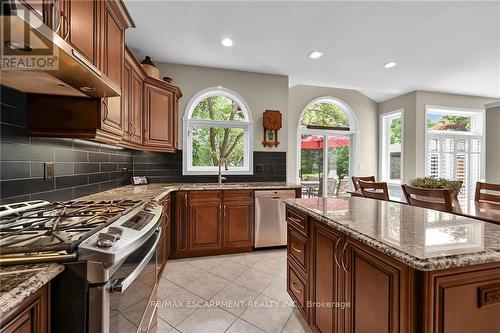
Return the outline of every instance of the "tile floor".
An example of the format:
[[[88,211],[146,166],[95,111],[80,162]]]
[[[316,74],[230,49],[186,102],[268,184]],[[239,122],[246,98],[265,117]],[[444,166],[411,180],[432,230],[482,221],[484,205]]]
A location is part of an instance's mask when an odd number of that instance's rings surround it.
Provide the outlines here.
[[[266,332],[271,333],[287,333],[312,332],[294,307],[286,289],[286,249],[255,251],[250,253],[175,260],[168,261],[158,286],[158,332],[206,333],[217,332],[240,333]]]

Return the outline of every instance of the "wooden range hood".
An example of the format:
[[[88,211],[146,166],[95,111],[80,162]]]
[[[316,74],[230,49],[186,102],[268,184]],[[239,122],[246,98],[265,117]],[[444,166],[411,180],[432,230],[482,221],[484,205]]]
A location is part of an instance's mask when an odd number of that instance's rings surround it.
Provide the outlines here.
[[[3,6],[1,19],[2,35],[1,51],[4,59],[0,65],[1,67],[0,84],[29,93],[69,96],[92,97],[96,98],[120,96],[121,92],[120,87],[100,71],[73,47],[42,21],[32,10],[19,0],[11,0],[8,6]],[[47,56],[47,52],[56,56],[57,66],[34,69],[21,68],[15,66],[5,67],[5,59],[9,56],[15,58]]]

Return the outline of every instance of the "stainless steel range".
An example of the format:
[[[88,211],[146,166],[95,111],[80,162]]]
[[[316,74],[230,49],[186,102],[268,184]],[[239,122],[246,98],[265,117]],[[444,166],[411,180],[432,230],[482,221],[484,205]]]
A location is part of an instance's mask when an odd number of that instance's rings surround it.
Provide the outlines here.
[[[53,318],[52,332],[147,332],[151,326],[154,310],[152,303],[156,281],[156,250],[160,238],[161,228],[158,228],[163,208],[154,201],[146,203],[132,200],[100,201],[76,201],[50,203],[41,201],[0,206],[0,264],[5,265],[10,264],[53,261],[64,262],[66,268],[63,273],[52,282],[51,298],[53,303],[51,314]]]

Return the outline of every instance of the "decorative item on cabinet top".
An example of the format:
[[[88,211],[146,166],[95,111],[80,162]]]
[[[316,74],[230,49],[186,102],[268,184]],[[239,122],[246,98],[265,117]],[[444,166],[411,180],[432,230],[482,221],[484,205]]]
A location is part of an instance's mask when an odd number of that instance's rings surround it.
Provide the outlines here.
[[[144,71],[147,75],[153,77],[159,80],[160,74],[159,70],[152,61],[150,56],[146,56],[144,60],[141,61],[141,64]]]
[[[276,147],[279,145],[278,135],[278,131],[282,126],[282,116],[279,110],[266,110],[263,114],[264,139],[262,142],[263,146]]]

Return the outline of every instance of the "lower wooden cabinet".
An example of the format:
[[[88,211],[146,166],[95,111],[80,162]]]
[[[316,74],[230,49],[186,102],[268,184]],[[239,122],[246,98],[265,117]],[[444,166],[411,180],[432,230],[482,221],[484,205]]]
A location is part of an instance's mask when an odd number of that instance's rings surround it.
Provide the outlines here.
[[[167,260],[170,255],[170,249],[171,245],[170,242],[171,238],[170,231],[171,226],[170,219],[171,210],[170,199],[170,195],[168,195],[162,199],[163,210],[160,224],[162,232],[161,236],[157,250],[157,277],[159,278],[162,272],[164,267]]]
[[[50,332],[49,309],[48,285],[45,285],[26,299],[8,313],[2,315],[0,319],[0,331],[3,333],[46,333]]]
[[[203,191],[180,191],[175,194],[175,214],[173,228],[172,243],[173,257],[184,257],[227,253],[250,250],[253,248],[253,191]]]

